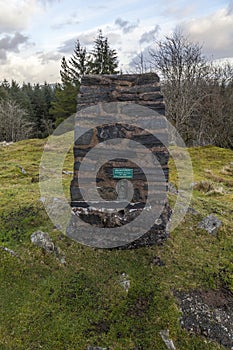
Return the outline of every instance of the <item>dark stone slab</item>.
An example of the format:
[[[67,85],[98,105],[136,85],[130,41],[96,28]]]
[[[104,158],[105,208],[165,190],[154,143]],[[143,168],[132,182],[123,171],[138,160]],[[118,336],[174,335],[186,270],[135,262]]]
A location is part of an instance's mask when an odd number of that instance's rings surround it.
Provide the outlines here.
[[[153,83],[159,82],[159,78],[157,74],[153,73],[146,73],[148,74],[143,74],[139,75],[139,74],[132,75],[132,74],[110,75],[88,75],[83,77],[82,80],[82,85],[87,86],[91,85],[91,86],[95,85],[99,86],[100,85],[123,84],[127,82],[127,85],[131,83],[131,84],[138,85],[155,84]]]
[[[168,152],[162,151],[164,152],[153,152],[153,154],[158,162],[162,165],[164,165],[168,164],[169,158],[169,152],[167,151]],[[156,165],[156,162],[155,163]]]
[[[146,84],[148,85],[142,85],[138,86],[138,85],[130,87],[117,87],[117,91],[119,91],[123,93],[138,94],[139,94],[147,92],[153,92],[155,93],[160,92],[160,86],[153,86]]]
[[[125,138],[125,133],[123,128],[118,124],[114,125],[108,125],[97,127],[97,136],[100,143],[109,139],[116,138]]]
[[[91,154],[91,153],[88,155],[89,159],[97,161],[98,159],[102,159],[104,158],[108,159],[109,157],[109,150],[104,148],[98,148],[100,149],[95,149],[95,154]],[[82,149],[74,147],[74,153],[75,157],[83,157],[93,148]],[[121,157],[123,158],[125,154],[125,151],[123,150],[111,150],[111,154],[112,158],[113,159]],[[137,159],[137,153],[133,150],[128,150],[127,148],[127,157],[128,157],[133,160],[133,159]]]
[[[81,193],[81,189],[78,187],[71,186],[70,189],[70,190],[72,201],[83,201],[83,197]]]
[[[151,103],[151,100],[149,103],[145,101],[140,101],[140,105],[141,103],[142,105],[155,111],[159,111],[160,110],[164,111],[165,107],[164,103]]]
[[[154,135],[150,134],[145,134],[147,135],[141,134],[143,135],[134,135],[132,138],[133,141],[138,142],[145,146],[146,147],[150,148],[154,147],[163,146],[163,143],[157,138]],[[164,137],[164,135],[160,136],[163,137]],[[134,147],[133,144],[132,147]]]
[[[96,169],[96,164],[94,163],[87,163],[86,161],[85,166],[83,163],[82,167],[82,171],[89,171],[87,172],[95,171]],[[81,165],[81,162],[77,161],[74,164],[74,170],[79,170]]]
[[[74,156],[75,158],[80,157],[85,157],[88,152],[93,148],[91,147],[84,148],[80,148],[76,146],[73,149],[74,152]]]
[[[75,145],[89,145],[91,142],[93,135],[93,130],[89,130],[83,134],[79,137],[75,136]]]
[[[150,132],[150,130],[154,130],[158,131],[160,129],[166,129],[167,127],[167,123],[166,119],[162,117],[158,117],[150,118],[146,119],[145,117],[143,118],[138,118],[138,122],[144,129],[148,129]]]
[[[162,94],[158,93],[146,93],[138,95],[139,96],[139,100],[150,101],[163,101],[163,97]]]

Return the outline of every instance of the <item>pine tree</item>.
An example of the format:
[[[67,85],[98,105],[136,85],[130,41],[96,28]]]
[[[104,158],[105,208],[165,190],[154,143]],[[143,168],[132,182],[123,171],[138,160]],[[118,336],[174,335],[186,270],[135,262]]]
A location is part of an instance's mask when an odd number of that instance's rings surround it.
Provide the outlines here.
[[[69,67],[65,57],[63,57],[61,63],[61,68],[60,73],[62,84],[64,85],[72,83],[72,76],[70,71],[70,67]]]
[[[107,37],[104,37],[101,30],[99,30],[99,33],[97,37],[94,42],[94,50],[92,51],[91,72],[93,74],[116,74],[120,72],[118,70],[117,72],[118,63],[117,54],[115,50],[110,48],[109,42]]]
[[[74,51],[72,57],[69,59],[68,64],[65,57],[62,58],[61,67],[60,73],[63,86],[68,84],[72,84],[75,86],[79,87],[81,79],[85,74],[89,74],[90,72],[90,55],[87,51],[85,47],[81,47],[79,40],[75,41],[75,46]]]
[[[52,106],[50,110],[50,115],[56,120],[55,124],[57,125],[69,116],[76,112],[76,100],[79,90],[82,77],[89,74],[117,74],[118,60],[116,51],[110,47],[107,37],[104,37],[100,29],[98,35],[94,42],[94,49],[89,53],[86,48],[81,46],[79,40],[76,41],[74,51],[72,57],[67,61],[65,57],[62,58],[60,74],[62,83],[57,85],[55,90],[54,101],[52,102]]]
[[[25,108],[28,113],[29,119],[34,125],[33,130],[33,137],[43,138],[48,136],[52,131],[55,125],[55,122],[53,118],[49,113],[51,107],[51,103],[54,98],[54,89],[50,85],[45,82],[43,85],[37,84],[33,85],[33,87],[30,83],[22,85],[21,91],[25,98],[20,101],[20,106]]]
[[[31,103],[29,98],[23,89],[15,80],[12,80],[9,89],[9,98],[13,101],[14,101],[22,108],[27,111],[28,115],[31,111]]]
[[[83,76],[90,73],[90,55],[87,51],[85,47],[81,47],[79,40],[77,40],[75,44],[75,47],[74,52],[70,60],[69,59],[70,69],[70,73],[72,77],[73,81],[75,85],[79,85]]]
[[[107,37],[104,37],[100,29],[98,35],[94,42],[94,47],[92,51],[88,53],[86,48],[81,46],[79,40],[76,41],[74,51],[72,57],[67,61],[65,57],[62,58],[60,74],[63,88],[66,84],[71,84],[79,88],[80,83],[83,76],[89,74],[117,74],[118,61],[117,54],[115,50],[110,48],[110,45]]]
[[[64,120],[73,114],[76,110],[76,101],[78,90],[77,92],[77,87],[70,83],[66,83],[65,85],[57,84],[55,88],[54,99],[55,100],[51,102],[51,107],[49,112],[55,121],[55,127],[56,127]]]
[[[9,91],[4,84],[4,83],[5,82],[1,83],[0,88],[0,102],[3,98],[3,100],[7,99],[9,95]]]

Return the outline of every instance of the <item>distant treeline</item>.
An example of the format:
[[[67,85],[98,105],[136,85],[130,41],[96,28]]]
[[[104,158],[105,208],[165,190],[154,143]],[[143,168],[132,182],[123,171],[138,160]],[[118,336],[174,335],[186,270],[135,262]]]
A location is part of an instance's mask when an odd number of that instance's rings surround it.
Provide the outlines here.
[[[51,112],[55,94],[56,93],[57,85],[50,85],[46,83],[42,85],[37,84],[33,85],[29,83],[21,86],[14,80],[10,82],[4,80],[0,85],[0,121],[1,125],[0,132],[0,137],[1,141],[17,141],[21,139],[29,137],[32,138],[43,138],[49,135],[55,127],[56,119]]]

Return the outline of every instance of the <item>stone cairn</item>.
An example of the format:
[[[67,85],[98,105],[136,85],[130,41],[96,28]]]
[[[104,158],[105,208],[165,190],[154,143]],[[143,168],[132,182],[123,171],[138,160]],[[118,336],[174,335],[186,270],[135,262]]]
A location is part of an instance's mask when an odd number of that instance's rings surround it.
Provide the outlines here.
[[[77,112],[75,119],[74,176],[70,186],[71,196],[71,205],[74,214],[94,227],[114,227],[123,225],[133,220],[147,207],[148,191],[147,178],[144,171],[153,177],[153,200],[163,202],[163,209],[159,218],[146,233],[139,238],[125,246],[129,248],[144,245],[158,244],[164,241],[168,235],[166,228],[170,215],[170,211],[166,196],[160,196],[161,185],[167,188],[168,176],[168,166],[169,154],[166,146],[168,137],[163,97],[160,91],[159,77],[153,73],[148,74],[100,75],[83,77],[78,97]],[[103,164],[98,162],[99,157],[104,157],[104,151],[108,157],[108,152],[105,147],[101,147],[101,143],[112,140],[114,147],[112,158]],[[111,202],[116,209],[116,203],[123,203],[127,198],[131,198],[130,202],[123,210],[115,211],[111,210]],[[100,198],[109,203],[109,210],[95,209],[95,202],[101,203]],[[129,150],[125,159],[120,139],[126,141]],[[75,236],[75,224],[71,223],[67,232],[70,237]],[[93,171],[97,171],[95,178],[95,189],[91,186]],[[158,164],[163,176],[158,172],[154,171]],[[82,169],[83,178],[80,184],[79,174]],[[96,149],[93,158],[89,151]],[[143,151],[143,147],[150,150],[149,154]],[[81,168],[84,158],[86,165]],[[136,162],[140,158],[140,167]],[[84,199],[86,195],[89,203]],[[139,124],[144,127],[134,126]],[[136,141],[139,146],[135,146]]]

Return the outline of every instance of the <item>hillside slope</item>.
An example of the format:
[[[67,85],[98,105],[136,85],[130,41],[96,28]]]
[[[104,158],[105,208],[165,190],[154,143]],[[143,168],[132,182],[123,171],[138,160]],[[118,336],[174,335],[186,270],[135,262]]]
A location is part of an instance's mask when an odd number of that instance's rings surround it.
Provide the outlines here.
[[[0,261],[0,349],[5,350],[47,349],[52,350],[84,350],[97,346],[103,349],[126,350],[130,349],[163,350],[167,348],[160,334],[161,330],[167,330],[177,349],[216,350],[225,348],[219,344],[218,339],[213,339],[203,332],[189,332],[181,326],[180,320],[181,314],[177,294],[191,291],[213,295],[227,292],[230,297],[233,292],[233,258],[232,254],[233,242],[233,177],[233,151],[213,147],[191,148],[190,153],[194,166],[195,183],[190,211],[186,216],[181,225],[174,230],[165,245],[131,250],[107,250],[95,249],[80,245],[64,236],[55,228],[48,218],[41,201],[38,183],[39,164],[45,140],[27,140],[4,147],[0,147]],[[31,243],[30,236],[36,229],[49,233],[57,248],[57,254],[46,253]],[[198,222],[211,212],[223,222],[216,236],[198,228]],[[72,172],[73,156],[70,150],[63,168]],[[64,189],[68,197],[71,175],[64,174]],[[171,159],[170,181],[175,184],[177,176],[174,164]],[[169,193],[171,205],[175,200],[175,194]],[[127,280],[130,284],[128,292],[125,287]],[[16,255],[11,254],[5,248],[11,249]]]

